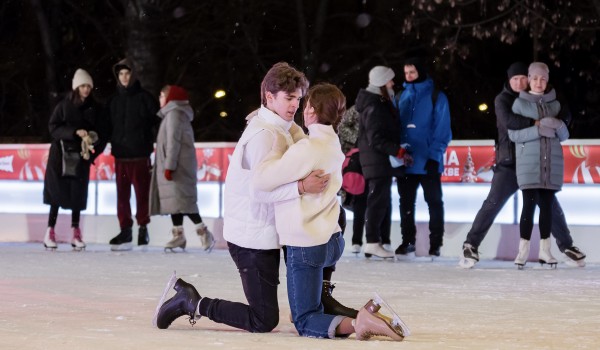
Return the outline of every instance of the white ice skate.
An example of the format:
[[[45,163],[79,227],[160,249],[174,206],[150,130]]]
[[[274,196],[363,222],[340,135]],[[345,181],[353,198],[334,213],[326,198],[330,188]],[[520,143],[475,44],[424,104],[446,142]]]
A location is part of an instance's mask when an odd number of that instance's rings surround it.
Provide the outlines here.
[[[166,285],[163,293],[157,305],[152,321],[153,326],[157,328],[157,319],[159,311],[165,300],[169,291],[172,289],[175,284],[177,280],[176,271],[174,271],[172,275],[168,281]]]
[[[173,237],[165,246],[164,251],[169,253],[169,251],[173,253],[177,252],[174,248],[181,248],[182,251],[185,251],[187,241],[185,236],[184,231],[182,226],[174,226],[171,231]]]
[[[369,258],[374,257],[385,259],[394,259],[394,252],[385,250],[379,243],[366,243],[364,250],[365,257]]]
[[[57,248],[56,238],[55,235],[55,231],[53,227],[48,227],[44,236],[43,243],[46,250],[50,249],[51,251],[55,251]]]
[[[201,223],[197,224],[196,227],[196,232],[199,237],[201,241],[202,247],[207,253],[211,252],[216,243],[216,241],[213,235],[208,228],[202,221]]]
[[[410,330],[407,325],[403,322],[399,316],[383,298],[375,291],[372,306],[369,307],[369,311],[372,313],[378,313],[379,310],[383,305],[392,316],[390,323],[395,328],[399,329],[404,337],[411,335]],[[383,315],[382,315],[380,313],[378,317],[388,317]]]
[[[548,264],[551,269],[556,269],[558,261],[553,257],[550,250],[551,248],[551,243],[549,238],[540,240],[539,253],[538,260],[541,265]]]

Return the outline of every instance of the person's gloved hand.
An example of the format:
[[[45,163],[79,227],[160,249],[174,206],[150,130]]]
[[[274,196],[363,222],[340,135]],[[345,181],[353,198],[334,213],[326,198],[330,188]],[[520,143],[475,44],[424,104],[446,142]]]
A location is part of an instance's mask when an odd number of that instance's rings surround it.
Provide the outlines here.
[[[405,153],[403,157],[404,161],[404,165],[407,167],[412,167],[414,162],[414,160],[412,156],[407,152],[408,153]]]
[[[538,131],[540,136],[549,138],[553,138],[556,137],[556,130],[553,128],[545,126],[541,124],[538,127]]]
[[[169,169],[165,169],[164,174],[165,177],[168,181],[172,181],[173,179],[172,174],[174,171]]]
[[[540,126],[542,126],[556,130],[563,126],[564,122],[561,120],[557,118],[551,117],[545,117],[540,120]]]
[[[435,174],[439,174],[439,164],[437,161],[430,159],[428,159],[425,166],[425,170],[428,172],[426,173],[432,175]]]

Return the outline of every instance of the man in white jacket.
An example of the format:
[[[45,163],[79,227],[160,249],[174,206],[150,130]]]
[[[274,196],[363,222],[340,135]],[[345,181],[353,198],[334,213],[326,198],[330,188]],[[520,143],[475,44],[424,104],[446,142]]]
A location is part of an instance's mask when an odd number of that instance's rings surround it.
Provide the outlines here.
[[[284,136],[289,146],[306,136],[300,127],[293,121],[301,99],[308,89],[308,82],[304,74],[285,63],[277,63],[266,74],[261,85],[261,107],[255,117],[251,118],[232,155],[225,182],[223,235],[228,244],[229,251],[239,271],[248,304],[201,297],[193,286],[180,279],[170,281],[178,293],[162,305],[155,318],[156,325],[162,329],[166,328],[178,317],[188,315],[192,324],[203,315],[216,322],[253,332],[269,332],[277,326],[279,319],[277,288],[279,281],[280,253],[281,249],[275,227],[274,202],[297,198],[305,193],[321,193],[326,187],[329,177],[321,171],[314,171],[304,179],[283,185],[270,192],[251,191],[251,183],[253,171],[270,152],[277,135]]]

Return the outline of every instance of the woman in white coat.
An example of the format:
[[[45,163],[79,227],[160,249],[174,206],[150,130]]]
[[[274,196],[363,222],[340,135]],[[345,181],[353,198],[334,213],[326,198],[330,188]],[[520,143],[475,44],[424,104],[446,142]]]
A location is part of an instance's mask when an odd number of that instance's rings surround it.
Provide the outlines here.
[[[165,245],[165,250],[177,248],[185,249],[186,243],[183,227],[183,216],[188,216],[196,226],[196,231],[201,240],[203,249],[210,252],[215,242],[213,236],[206,226],[202,221],[197,205],[196,173],[197,169],[197,163],[193,129],[191,123],[195,114],[189,103],[187,91],[181,87],[173,85],[167,85],[161,91],[159,99],[161,108],[157,115],[162,119],[157,137],[155,163],[152,174],[150,198],[150,215],[159,215],[170,214],[173,225],[172,232],[173,238]]]

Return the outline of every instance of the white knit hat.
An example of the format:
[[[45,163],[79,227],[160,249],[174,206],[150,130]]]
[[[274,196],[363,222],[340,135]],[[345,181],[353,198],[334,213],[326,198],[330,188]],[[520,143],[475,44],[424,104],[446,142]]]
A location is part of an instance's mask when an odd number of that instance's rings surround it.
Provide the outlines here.
[[[82,69],[77,69],[73,77],[72,84],[72,89],[75,90],[80,86],[84,84],[89,84],[93,89],[93,82],[92,78],[87,71],[86,71]]]
[[[529,65],[528,72],[528,80],[531,80],[532,76],[535,75],[539,76],[544,77],[547,82],[549,79],[549,69],[547,65],[545,63],[541,62],[534,62]]]
[[[383,86],[395,77],[394,71],[390,68],[383,66],[376,66],[370,70],[369,75],[369,84],[377,87],[381,87]]]

